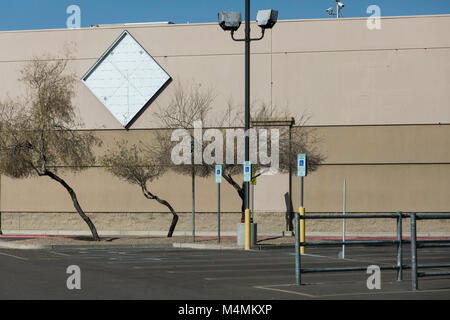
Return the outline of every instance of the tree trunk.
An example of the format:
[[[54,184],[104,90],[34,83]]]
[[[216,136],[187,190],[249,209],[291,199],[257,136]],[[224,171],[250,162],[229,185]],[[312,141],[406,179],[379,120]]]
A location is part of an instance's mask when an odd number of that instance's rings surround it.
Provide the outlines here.
[[[241,199],[242,204],[241,205],[241,221],[242,223],[245,222],[245,209],[246,211],[245,202],[245,196],[244,192],[240,192],[238,193]],[[241,189],[242,190],[244,190],[244,184]]]
[[[226,181],[234,187],[238,194],[241,199],[242,203],[241,208],[241,222],[245,222],[245,200],[244,187],[244,183],[241,188],[234,180],[230,174],[224,174],[222,175]]]
[[[288,191],[284,196],[286,208],[285,218],[286,226],[286,231],[293,231],[293,206],[291,200],[291,198]]]
[[[52,172],[47,170],[46,170],[44,175],[48,176],[52,179],[58,182],[67,190],[70,195],[73,202],[74,206],[78,213],[88,226],[89,227],[93,237],[94,241],[100,241],[97,231],[94,225],[90,219],[84,212],[78,202],[76,194],[72,188],[61,178]]]
[[[172,237],[179,218],[176,212],[170,204],[165,200],[161,199],[157,196],[153,194],[149,191],[145,185],[142,185],[141,187],[144,194],[146,198],[153,200],[155,200],[169,209],[173,216],[172,220],[167,237],[169,238]]]

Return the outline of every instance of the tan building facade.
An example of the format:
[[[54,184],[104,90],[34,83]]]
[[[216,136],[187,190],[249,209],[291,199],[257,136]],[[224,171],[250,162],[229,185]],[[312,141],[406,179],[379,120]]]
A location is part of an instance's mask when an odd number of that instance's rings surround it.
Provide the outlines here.
[[[447,33],[450,27],[450,15],[382,18],[382,30],[368,30],[364,18],[281,21],[261,41],[252,43],[251,101],[276,105],[296,117],[306,113],[311,117],[307,124],[321,137],[320,150],[327,158],[317,171],[305,178],[305,206],[308,213],[342,212],[342,182],[347,181],[347,212],[450,212],[450,39]],[[127,132],[80,80],[74,102],[84,124],[83,130],[94,130],[109,146],[116,138],[150,141],[162,126],[155,116],[155,111],[168,103],[176,82],[210,88],[216,93],[213,115],[220,118],[229,100],[243,106],[244,90],[244,49],[242,43],[235,42],[216,24],[167,25],[161,24],[129,24],[65,30],[12,31],[0,32],[0,97],[21,95],[23,89],[17,80],[20,70],[32,57],[61,54],[66,43],[73,49],[69,68],[81,78],[123,31],[127,30],[153,57],[174,80],[157,98]],[[145,199],[139,189],[110,175],[99,165],[75,175],[61,171],[77,192],[82,206],[96,224],[100,233],[154,234],[165,233],[172,217],[157,203]],[[70,198],[60,186],[45,178],[15,180],[1,176],[0,205],[3,233],[88,233],[88,229],[74,211]],[[255,189],[255,219],[261,234],[277,234],[285,230],[284,213],[286,209],[283,194],[288,191],[288,177],[284,175],[261,177]],[[191,230],[191,178],[170,172],[152,185],[154,192],[171,202],[181,216],[176,231],[189,234]],[[216,233],[216,185],[212,178],[197,179],[196,191],[197,231],[205,233]],[[240,201],[232,187],[225,183],[222,188],[223,232],[233,234],[240,216]],[[350,234],[391,234],[395,231],[393,221],[378,220],[363,224],[351,221],[348,226]],[[339,234],[339,222],[310,223],[309,234]],[[444,222],[419,225],[419,231],[430,235],[450,234],[450,224]],[[298,207],[299,181],[293,177],[293,207]],[[257,36],[259,31],[255,25],[251,31]]]

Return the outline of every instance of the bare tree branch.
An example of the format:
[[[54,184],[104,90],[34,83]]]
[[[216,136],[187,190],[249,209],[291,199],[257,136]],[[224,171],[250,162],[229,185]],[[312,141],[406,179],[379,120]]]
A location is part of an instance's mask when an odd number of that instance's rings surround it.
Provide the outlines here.
[[[95,145],[100,145],[101,141],[91,133],[86,132],[82,133],[73,131],[78,123],[72,103],[74,95],[74,88],[77,77],[73,74],[67,72],[68,59],[40,59],[36,58],[25,66],[21,73],[20,81],[24,83],[27,93],[25,97],[0,102],[0,173],[15,178],[23,178],[31,176],[47,176],[61,184],[69,194],[78,213],[88,225],[95,241],[100,240],[95,226],[85,214],[78,202],[76,194],[72,188],[56,173],[57,165],[64,165],[75,171],[83,170],[88,166],[94,164],[95,158],[92,149]]]
[[[192,140],[194,136],[191,130],[194,126],[194,121],[201,120],[204,127],[211,127],[222,128],[227,127],[244,128],[242,109],[234,103],[232,99],[228,100],[225,112],[216,118],[214,123],[205,121],[210,118],[212,102],[210,91],[202,92],[178,84],[172,101],[165,109],[161,109],[156,113],[162,124],[171,129],[187,129]],[[260,126],[255,129],[279,129],[279,172],[288,173],[290,168],[293,172],[296,167],[296,155],[300,153],[308,153],[308,171],[315,171],[325,158],[316,145],[321,141],[312,129],[304,126],[310,117],[304,114],[296,119],[296,127],[292,128],[291,135],[289,133],[289,127],[283,126]],[[251,118],[262,122],[288,118],[289,113],[273,105],[253,103],[251,107]],[[238,146],[234,144],[235,163],[231,164],[227,163],[222,163],[222,174],[224,178],[236,191],[241,201],[245,198],[243,185],[239,185],[234,178],[237,175],[242,175],[242,163],[237,162]],[[178,173],[191,176],[193,165],[197,175],[205,177],[214,174],[214,164],[198,164],[172,165],[172,169]],[[170,165],[171,151],[176,143],[171,141],[170,136],[167,132],[158,137],[161,153],[166,155],[161,157],[165,165]],[[258,163],[251,163],[256,172],[252,178],[256,178],[268,172],[269,168]],[[267,147],[268,155],[272,152],[270,143]],[[208,142],[202,142],[202,151],[207,146]],[[226,142],[223,138],[223,150],[226,150]],[[244,213],[244,206],[242,205],[242,216]]]
[[[168,233],[168,237],[172,237],[174,231],[178,220],[178,215],[171,205],[167,201],[160,198],[156,195],[149,191],[147,185],[162,176],[168,170],[167,166],[161,165],[162,154],[158,152],[158,148],[152,148],[144,144],[140,140],[139,145],[134,144],[130,145],[126,140],[116,141],[115,149],[111,150],[107,150],[106,154],[101,157],[101,163],[105,166],[108,171],[117,177],[131,184],[134,184],[140,187],[144,195],[147,199],[154,200],[167,207],[173,216],[172,222]]]

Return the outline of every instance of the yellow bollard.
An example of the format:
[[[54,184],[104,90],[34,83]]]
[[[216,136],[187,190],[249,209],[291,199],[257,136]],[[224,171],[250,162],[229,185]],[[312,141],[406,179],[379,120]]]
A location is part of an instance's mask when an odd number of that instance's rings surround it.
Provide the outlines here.
[[[305,221],[304,219],[300,219],[300,242],[305,242]],[[304,216],[305,214],[305,208],[301,207],[300,208],[299,210],[300,216]],[[305,249],[304,246],[300,246],[300,253],[303,254],[305,253]]]
[[[250,211],[251,210],[247,209],[245,211],[245,250],[249,250],[251,245],[250,241],[251,237],[251,233],[250,216]]]

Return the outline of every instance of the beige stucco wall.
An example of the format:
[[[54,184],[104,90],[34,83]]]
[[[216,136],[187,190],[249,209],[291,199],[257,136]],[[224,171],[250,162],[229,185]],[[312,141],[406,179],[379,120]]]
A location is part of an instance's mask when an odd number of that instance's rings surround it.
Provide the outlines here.
[[[311,115],[310,125],[413,124],[450,123],[450,63],[449,54],[450,40],[446,32],[450,27],[450,15],[434,16],[392,17],[382,18],[382,30],[368,30],[365,18],[281,21],[260,41],[252,43],[252,82],[251,89],[252,101],[271,103],[287,108],[294,116],[306,112]],[[244,94],[244,45],[231,40],[229,33],[223,32],[216,23],[180,25],[114,25],[95,28],[0,32],[2,47],[0,54],[0,96],[10,93],[13,97],[18,92],[17,73],[27,61],[34,57],[41,57],[45,54],[61,55],[64,45],[71,43],[73,60],[69,67],[81,78],[122,32],[127,29],[177,82],[192,83],[215,89],[217,96],[213,110],[219,115],[230,98],[242,106]],[[121,128],[119,124],[85,86],[80,83],[75,101],[87,128]],[[167,103],[174,86],[170,85],[135,123],[132,128],[160,127],[153,114],[155,109]],[[259,29],[254,24],[253,31],[255,37],[259,34]]]
[[[366,19],[334,19],[282,21],[261,41],[252,43],[252,101],[276,104],[296,117],[306,112],[311,116],[308,125],[314,127],[323,141],[319,147],[327,158],[321,167],[305,179],[305,204],[308,212],[339,212],[342,208],[342,183],[347,179],[347,210],[351,212],[394,212],[398,210],[422,212],[450,212],[450,39],[447,33],[450,26],[450,15],[382,18],[382,30],[369,31],[366,27]],[[0,98],[19,95],[23,89],[17,80],[19,70],[33,57],[62,53],[65,43],[73,43],[69,67],[81,78],[124,29],[128,30],[171,76],[174,80],[134,124],[127,132],[80,81],[74,102],[87,129],[92,129],[109,145],[116,138],[152,140],[154,132],[146,129],[162,127],[153,114],[156,109],[164,106],[170,98],[176,81],[212,88],[217,95],[213,109],[214,116],[220,116],[229,99],[242,106],[244,94],[244,55],[242,43],[236,43],[215,24],[193,24],[189,25],[120,25],[72,30],[49,30],[0,32]],[[102,229],[151,230],[162,224],[164,229],[171,218],[165,214],[163,222],[146,225],[145,221],[158,220],[165,208],[144,198],[138,188],[109,175],[100,167],[94,167],[75,175],[61,170],[62,174],[77,192],[84,209],[91,214]],[[60,186],[45,178],[14,180],[1,176],[0,209],[3,213],[3,229],[76,230],[84,227],[79,224],[69,197]],[[286,175],[259,178],[255,194],[255,207],[261,230],[277,232],[284,229],[284,201],[282,197],[288,186]],[[189,230],[191,203],[190,178],[177,176],[170,172],[150,186],[162,197],[169,200],[182,215],[178,230]],[[216,211],[216,188],[213,179],[197,179],[196,209],[199,213],[199,229],[210,230],[215,224],[215,215],[207,213]],[[234,231],[240,208],[239,200],[231,186],[224,184],[222,191],[222,208],[224,215],[224,230]],[[430,225],[426,231],[450,231],[448,223]],[[298,179],[293,177],[294,208],[298,206]],[[328,232],[339,231],[325,223],[313,230]],[[376,232],[369,223],[361,231]],[[259,31],[255,25],[253,32],[256,37]]]
[[[410,125],[404,126],[356,126],[314,127],[315,134],[323,138],[319,149],[328,157],[318,170],[305,178],[305,195],[304,202],[308,213],[329,212],[341,212],[343,179],[347,181],[347,211],[356,213],[363,212],[383,213],[400,211],[409,212],[448,212],[450,207],[450,147],[450,125]],[[111,176],[101,167],[93,167],[75,175],[60,168],[60,173],[76,191],[82,206],[97,222],[100,230],[124,230],[145,231],[168,228],[170,216],[167,209],[156,202],[147,200],[142,194],[140,188]],[[63,188],[46,177],[16,180],[1,176],[0,207],[3,213],[3,228],[39,229],[46,225],[51,229],[77,230],[84,225],[73,213],[74,209],[69,196]],[[255,190],[255,213],[261,232],[272,233],[281,232],[285,226],[283,215],[285,205],[283,196],[288,190],[288,176],[284,174],[259,178]],[[164,199],[168,200],[181,215],[178,231],[189,231],[191,227],[191,181],[189,176],[180,176],[171,171],[149,185],[150,189]],[[198,230],[208,231],[215,230],[217,222],[215,213],[217,208],[217,190],[214,177],[196,179],[196,205]],[[223,232],[235,231],[235,222],[239,219],[240,201],[234,189],[225,182],[221,187]],[[96,132],[105,143],[105,150],[116,139],[124,138],[131,142],[139,140],[150,141],[155,137],[155,130],[109,131]],[[380,222],[372,221],[364,223],[365,227],[355,221],[350,223],[355,232],[390,232],[395,229],[394,221],[385,221],[386,230],[380,231]],[[337,222],[311,222],[309,231],[339,232]],[[424,232],[450,232],[448,221],[428,225]],[[299,179],[293,176],[293,200],[295,209],[299,206]]]
[[[412,126],[358,126],[314,127],[315,133],[323,139],[319,146],[326,159],[317,171],[305,177],[305,206],[312,212],[336,212],[342,209],[342,180],[347,179],[347,209],[354,212],[394,212],[398,210],[424,212],[447,212],[450,207],[450,147],[450,125],[416,125]],[[167,211],[164,207],[153,201],[149,201],[142,195],[139,187],[131,185],[107,173],[103,167],[97,166],[75,174],[60,169],[60,173],[77,192],[84,209],[90,212],[152,212]],[[49,178],[41,177],[18,180],[2,176],[0,199],[1,211],[74,211],[70,198],[64,189]],[[170,170],[164,176],[150,184],[151,189],[162,198],[170,199],[177,211],[191,211],[191,175],[181,176]],[[285,211],[283,194],[288,189],[288,175],[280,174],[276,176],[264,176],[259,178],[255,190],[256,211]],[[99,156],[117,140],[124,139],[129,142],[146,141],[151,144],[157,132],[153,130],[133,130],[126,132],[113,130],[96,133],[106,143],[96,152]],[[206,212],[216,210],[216,200],[217,189],[213,177],[196,179],[196,189],[199,195],[196,201],[196,210]],[[237,195],[232,187],[224,182],[222,189],[222,211],[240,211],[240,206]],[[293,176],[293,191],[294,207],[298,207],[299,179]]]

